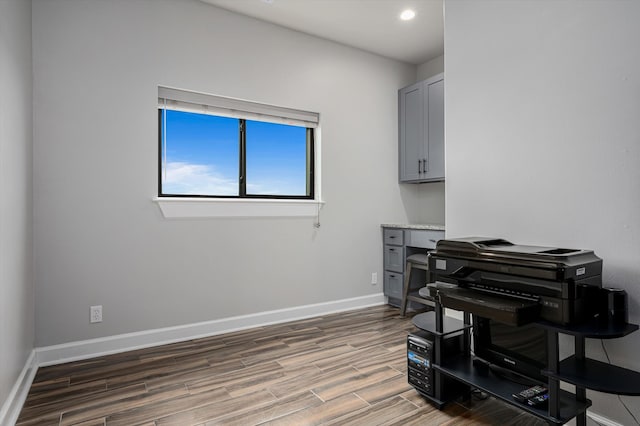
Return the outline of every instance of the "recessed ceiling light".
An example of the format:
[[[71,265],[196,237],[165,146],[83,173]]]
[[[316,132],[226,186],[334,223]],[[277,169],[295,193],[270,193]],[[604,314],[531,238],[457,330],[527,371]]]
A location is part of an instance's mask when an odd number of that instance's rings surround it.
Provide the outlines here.
[[[400,14],[400,19],[405,20],[405,21],[410,20],[414,18],[416,14],[413,10],[409,9],[405,10]]]

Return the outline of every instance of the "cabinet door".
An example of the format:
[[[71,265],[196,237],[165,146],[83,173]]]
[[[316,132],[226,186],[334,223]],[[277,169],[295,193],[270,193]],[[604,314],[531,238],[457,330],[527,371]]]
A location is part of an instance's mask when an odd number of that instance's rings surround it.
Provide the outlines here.
[[[414,181],[420,180],[422,173],[422,168],[424,156],[424,84],[418,83],[399,90],[399,182]]]
[[[423,169],[422,180],[444,180],[444,79],[440,78],[436,80],[427,80],[425,90],[425,107],[426,138],[427,150],[426,161],[426,170]]]
[[[384,284],[384,294],[388,297],[398,299],[402,299],[404,281],[403,274],[393,272],[385,271]]]
[[[384,255],[384,266],[385,270],[394,272],[403,273],[404,269],[404,248],[401,246],[392,246],[386,245]]]

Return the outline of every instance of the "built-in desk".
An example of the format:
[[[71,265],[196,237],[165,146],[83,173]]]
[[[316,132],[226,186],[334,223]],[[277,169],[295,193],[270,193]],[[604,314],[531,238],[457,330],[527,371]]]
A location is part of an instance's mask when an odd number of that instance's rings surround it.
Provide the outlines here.
[[[388,303],[393,306],[400,307],[402,302],[406,258],[412,254],[423,253],[436,247],[436,243],[445,236],[444,226],[428,224],[382,224],[384,252],[383,256],[384,262],[384,293],[388,298]],[[411,290],[416,290],[425,286],[428,280],[424,271],[415,269],[409,284]],[[409,308],[413,308],[410,301]]]

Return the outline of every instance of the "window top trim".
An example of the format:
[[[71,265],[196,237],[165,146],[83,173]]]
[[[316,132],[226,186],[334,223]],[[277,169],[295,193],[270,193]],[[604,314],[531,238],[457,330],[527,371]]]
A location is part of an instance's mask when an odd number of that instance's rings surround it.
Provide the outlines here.
[[[220,115],[253,120],[277,122],[311,128],[318,127],[319,119],[318,113],[239,99],[190,91],[162,86],[158,86],[158,108],[165,108],[207,114]]]

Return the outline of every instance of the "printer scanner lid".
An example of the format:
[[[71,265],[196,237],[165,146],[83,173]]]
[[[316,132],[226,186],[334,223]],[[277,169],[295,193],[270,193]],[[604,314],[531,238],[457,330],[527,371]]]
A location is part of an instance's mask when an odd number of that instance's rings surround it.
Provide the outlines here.
[[[445,258],[449,257],[480,261],[487,261],[549,269],[565,269],[595,262],[601,264],[602,260],[591,250],[522,245],[516,245],[504,239],[480,237],[468,237],[464,238],[445,239],[437,242],[436,249],[431,252],[432,256]]]

